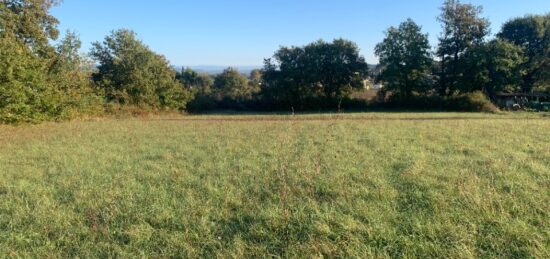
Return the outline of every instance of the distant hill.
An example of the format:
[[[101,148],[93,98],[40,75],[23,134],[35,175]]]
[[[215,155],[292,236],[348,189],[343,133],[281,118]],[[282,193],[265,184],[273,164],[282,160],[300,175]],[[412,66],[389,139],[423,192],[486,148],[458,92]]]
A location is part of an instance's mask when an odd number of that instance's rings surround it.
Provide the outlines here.
[[[196,71],[200,73],[205,73],[213,75],[219,74],[224,71],[223,70],[227,68],[229,66],[208,65],[201,65],[197,66],[183,66],[184,67],[189,67],[195,71]],[[246,75],[250,74],[251,71],[255,69],[260,69],[263,67],[261,66],[230,66],[237,69],[241,72],[241,73]],[[173,66],[179,71],[180,69],[181,71],[182,66]]]
[[[200,73],[205,73],[213,75],[219,74],[224,71],[223,70],[227,68],[229,66],[209,65],[201,65],[197,66],[174,66],[174,68],[178,71],[180,71],[182,67],[189,67],[195,71],[199,72]],[[261,66],[256,66],[253,65],[249,66],[231,66],[239,70],[242,74],[249,75],[252,70],[256,69],[260,69],[263,67]],[[376,69],[377,65],[373,64],[369,64],[369,68],[372,71]]]

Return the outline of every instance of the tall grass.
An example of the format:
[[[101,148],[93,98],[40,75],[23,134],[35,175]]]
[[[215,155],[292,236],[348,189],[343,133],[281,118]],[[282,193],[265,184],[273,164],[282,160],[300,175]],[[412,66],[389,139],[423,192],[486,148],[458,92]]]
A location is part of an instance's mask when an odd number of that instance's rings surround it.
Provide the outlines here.
[[[0,126],[0,254],[13,257],[347,257],[419,257],[469,258],[476,257],[549,258],[550,251],[550,119],[541,115],[497,115],[428,113],[424,114],[394,114],[313,115],[292,117],[284,116],[193,116],[164,119],[143,119],[86,121],[23,126]]]

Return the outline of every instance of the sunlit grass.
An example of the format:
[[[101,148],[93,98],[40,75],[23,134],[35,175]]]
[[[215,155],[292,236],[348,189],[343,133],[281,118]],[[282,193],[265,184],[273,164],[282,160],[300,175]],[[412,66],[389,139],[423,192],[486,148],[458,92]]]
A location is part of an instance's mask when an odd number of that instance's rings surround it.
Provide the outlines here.
[[[381,113],[344,115],[211,115],[162,118],[88,121],[19,126],[0,126],[0,254],[18,257],[140,257],[322,257],[432,257],[455,258],[485,257],[550,258],[550,118],[541,114]]]

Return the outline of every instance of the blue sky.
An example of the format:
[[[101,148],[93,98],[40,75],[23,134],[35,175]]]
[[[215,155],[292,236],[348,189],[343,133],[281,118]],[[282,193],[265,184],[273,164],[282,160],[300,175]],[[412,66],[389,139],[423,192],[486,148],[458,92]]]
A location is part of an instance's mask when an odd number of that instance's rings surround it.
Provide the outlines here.
[[[373,53],[374,46],[383,39],[383,32],[390,26],[395,26],[409,17],[423,26],[423,30],[429,33],[432,46],[437,45],[437,37],[441,31],[436,19],[443,0],[230,0],[160,0],[152,1],[130,0],[65,0],[61,5],[52,9],[52,13],[61,21],[59,28],[63,31],[68,29],[78,32],[83,42],[83,50],[87,51],[93,41],[101,41],[112,29],[127,28],[136,31],[141,39],[155,51],[164,55],[175,65],[222,65],[226,66],[261,65],[264,58],[269,58],[279,46],[302,45],[318,39],[330,40],[340,37],[355,41],[361,49],[362,53],[370,63],[378,62]],[[484,15],[492,21],[492,32],[497,33],[503,22],[512,17],[522,16],[529,13],[540,14],[550,12],[550,0],[471,0],[466,2],[484,6]]]

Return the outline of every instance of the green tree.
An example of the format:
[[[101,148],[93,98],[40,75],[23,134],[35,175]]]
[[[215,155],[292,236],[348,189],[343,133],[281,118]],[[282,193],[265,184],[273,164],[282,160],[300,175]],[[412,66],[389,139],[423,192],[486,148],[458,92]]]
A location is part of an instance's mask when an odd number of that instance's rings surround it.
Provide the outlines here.
[[[380,80],[384,81],[386,89],[403,98],[410,98],[413,92],[426,92],[430,86],[430,76],[432,60],[428,38],[428,35],[421,32],[421,27],[417,25],[414,21],[410,19],[400,24],[399,28],[390,27],[386,33],[385,39],[375,47],[375,54],[379,57],[382,71],[379,76]]]
[[[57,46],[56,50],[58,54],[57,59],[58,63],[63,66],[67,66],[67,69],[75,71],[78,71],[82,69],[82,64],[84,61],[84,59],[80,53],[79,53],[82,43],[77,34],[71,31],[67,31],[64,37]]]
[[[49,9],[61,2],[57,0],[4,0],[0,2],[0,32],[5,35],[12,36],[22,43],[29,47],[32,52],[50,58],[54,51],[53,47],[49,44],[49,40],[54,40],[58,38],[59,32],[57,28],[58,20],[49,13]]]
[[[316,91],[309,81],[310,71],[306,71],[306,65],[304,49],[299,47],[282,47],[274,54],[273,59],[267,59],[264,61],[263,76],[262,95],[263,101],[280,108],[289,106],[295,109],[303,109],[307,107],[306,100],[314,97]]]
[[[98,70],[93,76],[94,81],[104,90],[109,101],[113,101],[122,104],[130,104],[145,108],[159,109],[164,108],[171,108],[184,109],[190,95],[175,78],[176,72],[170,67],[169,63],[164,57],[153,52],[142,41],[138,40],[135,33],[129,30],[121,29],[106,37],[103,43],[94,42],[91,54],[99,64]]]
[[[482,44],[485,38],[489,33],[489,26],[490,24],[488,20],[480,17],[482,11],[482,7],[469,4],[463,4],[458,0],[446,0],[442,8],[442,13],[438,19],[442,24],[443,32],[439,39],[439,44],[437,54],[440,59],[440,72],[439,91],[441,95],[453,94],[460,91],[458,84],[464,74],[464,61],[463,56],[466,51]]]
[[[359,53],[359,47],[353,42],[341,39],[337,39],[330,43],[320,41],[305,47],[306,55],[310,53],[313,54],[312,57],[306,56],[309,60],[308,64],[313,65],[313,70],[317,71],[316,76],[312,82],[317,81],[322,88],[325,97],[333,101],[341,101],[341,99],[350,95],[354,89],[359,89],[364,86],[363,82],[368,76],[368,65],[364,59]]]
[[[320,40],[302,47],[282,47],[274,54],[273,59],[266,60],[263,71],[263,82],[262,89],[264,98],[279,106],[285,106],[289,105],[297,109],[313,108],[310,102],[314,99],[325,99],[325,103],[338,104],[354,90],[363,87],[363,83],[368,75],[368,66],[364,59],[359,53],[359,49],[355,43],[342,39],[337,39],[330,43]]]
[[[56,85],[60,95],[65,99],[59,101],[59,105],[64,105],[67,113],[73,113],[66,116],[74,116],[81,113],[97,113],[101,112],[102,99],[92,85],[91,76],[93,70],[89,68],[91,62],[88,57],[80,53],[81,41],[76,33],[67,31],[64,37],[56,47],[56,55],[49,72],[54,74],[54,84]]]
[[[235,100],[242,100],[251,99],[253,92],[253,88],[249,87],[248,83],[248,79],[243,75],[235,68],[227,68],[220,74],[215,77],[214,84],[214,94],[220,99],[227,98]]]
[[[28,47],[19,40],[13,37],[3,34],[0,38],[0,122],[9,123],[22,122],[20,121],[31,122],[44,120],[57,116],[53,98],[55,90],[48,77],[48,67],[46,62],[32,53]]]
[[[92,104],[93,97],[88,78],[79,71],[70,66],[78,63],[76,57],[80,43],[73,34],[68,34],[56,50],[48,41],[58,39],[57,20],[49,14],[49,9],[57,2],[48,0],[5,0],[0,3],[0,122],[34,122],[43,120],[67,118],[71,117],[82,110],[84,100]],[[76,60],[68,60],[72,57]]]
[[[514,92],[520,89],[521,81],[521,69],[520,65],[524,62],[525,58],[521,48],[504,40],[497,39],[468,50],[464,56],[464,68],[469,73],[465,73],[460,82],[460,88],[467,92],[481,91],[492,98],[498,92]]]
[[[176,78],[187,88],[192,90],[209,91],[212,86],[213,86],[214,82],[212,76],[202,73],[198,73],[190,68],[182,68],[181,72],[177,72]]]
[[[529,92],[536,88],[550,84],[550,75],[548,71],[550,67],[550,15],[543,16],[537,15],[532,15],[513,19],[505,23],[497,37],[509,41],[522,48],[527,59],[520,65],[523,73],[522,80],[522,91]]]

